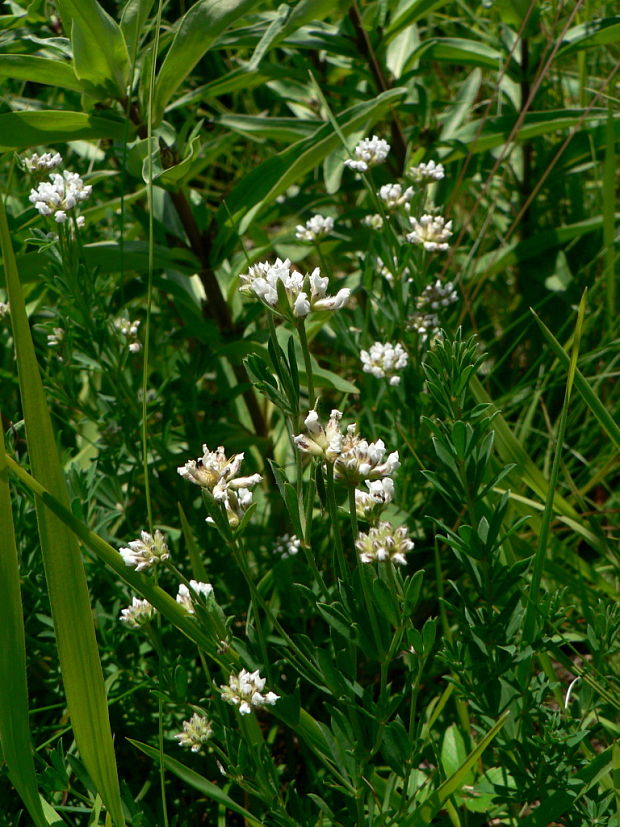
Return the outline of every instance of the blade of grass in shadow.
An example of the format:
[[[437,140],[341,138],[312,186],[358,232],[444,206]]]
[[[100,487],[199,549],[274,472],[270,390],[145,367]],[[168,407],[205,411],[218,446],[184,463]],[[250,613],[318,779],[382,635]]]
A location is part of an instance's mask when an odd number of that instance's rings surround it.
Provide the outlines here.
[[[563,404],[558,423],[554,456],[548,487],[547,494],[532,572],[528,600],[523,624],[524,636],[527,641],[532,641],[536,628],[538,599],[551,521],[553,516],[553,507],[554,495],[559,478],[560,462],[565,436],[569,405],[576,371],[577,360],[585,312],[586,291],[584,291],[579,307]]]
[[[37,501],[36,505],[39,536],[64,688],[76,743],[87,770],[116,824],[124,825],[124,818],[102,671],[95,634],[85,573],[76,538],[63,522]],[[3,256],[16,352],[19,382],[30,462],[34,475],[66,505],[68,496],[32,340],[22,291],[10,237],[4,202],[0,198],[0,244]]]
[[[616,143],[611,99],[609,101],[605,140],[605,154],[603,170],[603,185],[602,189],[603,201],[603,228],[605,255],[605,275],[606,297],[607,329],[610,334],[616,321],[616,284],[615,261],[616,256],[615,243],[616,225],[614,212],[616,203],[616,173],[617,169],[615,147]]]
[[[9,778],[21,797],[35,825],[47,825],[40,802],[33,758],[29,723],[25,639],[18,559],[14,530],[3,434],[0,436],[0,524],[3,528],[0,537],[0,604],[2,608],[2,622],[0,626],[0,740],[3,756],[9,770]]]
[[[620,449],[620,428],[609,411],[604,406],[592,389],[588,381],[579,370],[575,367],[574,378],[575,388],[609,437],[617,448]],[[532,309],[533,315],[554,354],[562,365],[567,368],[570,364],[570,357],[551,332]]]

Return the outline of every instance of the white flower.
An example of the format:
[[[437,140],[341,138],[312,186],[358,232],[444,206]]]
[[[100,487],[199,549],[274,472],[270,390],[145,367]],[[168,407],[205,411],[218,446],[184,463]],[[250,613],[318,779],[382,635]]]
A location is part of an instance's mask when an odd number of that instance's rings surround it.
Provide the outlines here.
[[[370,351],[362,350],[360,355],[364,373],[370,373],[377,378],[389,378],[389,384],[393,386],[400,384],[400,376],[395,375],[396,371],[402,370],[408,364],[408,355],[400,343],[395,344],[375,342],[371,347]]]
[[[258,670],[251,673],[244,669],[237,675],[230,674],[229,683],[220,687],[223,700],[237,706],[241,714],[250,714],[253,708],[257,708],[269,705],[274,705],[280,696],[272,692],[263,693],[265,685],[265,679],[261,677]]]
[[[182,723],[184,731],[174,736],[181,746],[190,748],[192,752],[199,752],[212,735],[213,731],[210,723],[206,716],[201,715],[194,713],[190,719]]]
[[[414,217],[410,217],[410,222],[413,228],[412,232],[406,235],[406,240],[414,244],[422,244],[426,250],[432,252],[440,250],[445,251],[449,248],[448,240],[452,234],[452,221],[446,221],[443,217],[426,214],[421,217],[419,221]]]
[[[139,329],[141,323],[140,320],[133,321],[121,317],[114,320],[114,327],[122,337],[128,340],[128,350],[133,353],[138,353],[142,348],[141,343],[137,340]]]
[[[307,221],[305,225],[298,225],[296,228],[296,238],[305,241],[312,242],[321,238],[328,234],[332,231],[334,224],[334,219],[330,217],[324,217],[319,214],[316,214]]]
[[[419,312],[410,316],[407,325],[408,328],[416,331],[420,338],[421,343],[424,344],[430,337],[434,338],[440,330],[440,322],[438,316],[433,313],[427,314]]]
[[[2,319],[9,315],[10,311],[10,304],[7,302],[1,302],[0,300],[0,319]]]
[[[156,609],[146,600],[133,597],[132,603],[129,607],[122,610],[120,616],[120,620],[125,623],[131,628],[138,628],[151,620],[156,613]]]
[[[329,281],[327,277],[321,277],[319,268],[315,268],[311,273],[304,276],[291,268],[290,259],[283,260],[277,258],[274,264],[263,262],[251,266],[246,274],[239,275],[243,283],[239,289],[244,294],[256,296],[271,309],[281,315],[293,320],[305,317],[312,311],[328,310],[332,311],[344,307],[350,296],[350,290],[344,287],[334,296],[326,296]],[[284,297],[278,296],[278,284],[283,286]]]
[[[29,157],[24,159],[24,165],[29,172],[33,173],[52,170],[62,163],[62,158],[59,152],[53,154],[48,152],[41,155],[40,156],[36,153]]]
[[[446,307],[458,300],[458,294],[452,282],[446,282],[444,286],[439,279],[435,283],[427,286],[416,300],[416,305],[419,310],[429,308],[435,311],[441,307]]]
[[[366,480],[365,485],[369,488],[367,492],[357,489],[355,491],[355,496],[356,512],[359,518],[373,523],[379,517],[381,512],[386,505],[392,501],[394,493],[394,485],[393,480],[389,477],[376,480]]]
[[[402,526],[395,529],[389,522],[381,522],[378,526],[370,528],[368,533],[360,533],[355,545],[360,557],[361,562],[366,563],[389,560],[400,565],[406,565],[405,554],[414,547],[413,541],[408,538],[406,527]]]
[[[91,185],[86,185],[78,174],[65,170],[62,174],[56,173],[50,174],[48,182],[41,182],[38,187],[31,190],[29,199],[41,215],[54,217],[57,223],[64,223],[67,219],[67,211],[74,209],[79,203],[85,200],[91,195],[92,189]]]
[[[341,451],[334,461],[334,468],[335,478],[342,480],[351,485],[355,485],[364,480],[373,480],[391,476],[395,470],[400,467],[399,455],[398,451],[392,452],[385,458],[385,445],[381,439],[371,443],[357,435],[357,425],[348,425],[346,433],[342,439]]]
[[[190,589],[183,583],[179,584],[178,592],[176,600],[189,614],[195,614],[195,610],[193,602],[193,594],[201,594],[207,596],[213,593],[213,588],[211,584],[190,579]]]
[[[190,460],[183,466],[177,468],[177,472],[184,478],[191,482],[211,491],[215,500],[222,503],[226,510],[230,525],[236,528],[252,500],[252,493],[250,489],[262,481],[262,476],[258,474],[242,477],[237,476],[245,453],[234,454],[230,459],[226,457],[223,446],[219,446],[216,451],[210,451],[205,443],[203,445],[203,456],[195,460]]]
[[[432,160],[427,163],[422,163],[417,166],[412,167],[407,171],[407,176],[416,183],[421,184],[426,184],[441,180],[445,177],[445,172],[442,164],[437,164]]]
[[[362,224],[374,230],[378,230],[382,228],[384,223],[382,216],[379,214],[370,214],[365,216],[362,220]]]
[[[65,333],[64,329],[58,327],[54,327],[52,333],[47,335],[47,343],[48,347],[56,347],[61,344],[65,337]]]
[[[413,187],[407,187],[404,191],[400,183],[394,183],[381,186],[378,192],[378,196],[383,202],[387,210],[394,211],[403,205],[407,211],[410,206],[410,201],[414,192]]]
[[[304,421],[308,434],[300,434],[293,437],[295,443],[302,452],[309,453],[322,458],[328,462],[333,463],[342,450],[342,436],[340,422],[343,414],[334,408],[331,412],[327,425],[323,427],[318,420],[318,413],[314,410],[310,411]]]
[[[274,551],[280,555],[283,560],[291,556],[297,555],[301,546],[301,540],[295,535],[290,536],[286,534],[278,538],[274,547]]]
[[[78,227],[79,228],[83,228],[85,225],[85,220],[84,216],[78,216],[76,219],[76,223]]]
[[[370,168],[385,161],[390,150],[390,145],[384,140],[373,134],[372,138],[366,138],[359,142],[354,149],[355,159],[348,159],[344,161],[344,165],[358,172],[365,172]]]
[[[132,567],[139,571],[148,569],[157,564],[168,559],[170,555],[163,534],[157,529],[153,535],[143,530],[140,538],[129,543],[127,547],[120,548],[119,551],[126,565]]]
[[[394,274],[395,272],[398,279],[409,277],[410,271],[406,266],[401,273],[400,268],[400,264],[397,256],[393,256],[393,271],[383,261],[380,257],[376,257],[375,261],[380,276],[384,278],[388,283],[393,284],[394,280]]]

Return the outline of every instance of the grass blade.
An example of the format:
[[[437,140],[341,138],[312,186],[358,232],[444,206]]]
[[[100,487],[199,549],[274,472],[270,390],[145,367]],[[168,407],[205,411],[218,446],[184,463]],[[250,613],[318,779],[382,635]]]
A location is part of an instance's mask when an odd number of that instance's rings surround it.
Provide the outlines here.
[[[466,758],[456,771],[414,812],[412,820],[408,822],[411,827],[422,827],[431,823],[433,819],[451,795],[462,787],[464,779],[487,747],[503,727],[510,713],[507,709]]]
[[[38,501],[36,505],[39,535],[64,687],[76,742],[85,765],[116,824],[123,825],[124,820],[102,671],[94,629],[85,573],[77,540],[65,524]],[[3,255],[17,360],[18,372],[30,462],[35,476],[66,505],[68,496],[34,349],[3,202],[0,202],[0,243]]]
[[[10,779],[21,797],[35,825],[47,825],[40,803],[32,751],[29,726],[25,639],[18,559],[12,514],[3,434],[0,438],[0,524],[3,528],[0,537],[0,604],[3,608],[2,622],[0,626],[0,740],[3,756],[8,766]]]
[[[558,424],[555,451],[542,521],[537,549],[534,559],[529,595],[524,618],[524,636],[526,640],[532,640],[535,632],[539,590],[540,588],[550,526],[553,514],[553,502],[559,476],[560,463],[568,415],[568,409],[575,377],[578,353],[585,312],[586,291],[584,291],[579,307],[571,357],[569,367],[563,404]]]

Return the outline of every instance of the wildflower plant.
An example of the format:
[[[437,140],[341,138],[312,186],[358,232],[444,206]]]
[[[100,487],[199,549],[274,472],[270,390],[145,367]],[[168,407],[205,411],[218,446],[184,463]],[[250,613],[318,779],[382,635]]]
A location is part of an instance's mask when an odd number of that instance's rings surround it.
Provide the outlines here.
[[[613,251],[615,19],[610,5],[428,3],[298,4],[284,17],[276,5],[240,1],[159,5],[88,1],[88,14],[63,1],[51,17],[13,5],[2,21],[7,89],[0,130],[7,193],[1,201],[0,403],[4,437],[0,450],[0,596],[6,617],[0,625],[0,797],[8,821],[129,824],[247,823],[292,827],[555,824],[616,826],[617,698],[620,613],[616,612],[617,394],[613,385],[617,315]]]

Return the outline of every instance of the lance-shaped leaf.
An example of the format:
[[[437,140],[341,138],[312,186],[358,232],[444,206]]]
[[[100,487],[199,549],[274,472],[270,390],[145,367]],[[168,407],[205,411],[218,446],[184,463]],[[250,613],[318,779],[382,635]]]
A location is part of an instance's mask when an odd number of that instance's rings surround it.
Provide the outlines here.
[[[37,501],[37,518],[39,535],[64,687],[76,742],[83,761],[115,824],[124,825],[124,819],[104,685],[84,568],[76,538],[63,522]],[[0,206],[0,244],[3,255],[15,345],[20,389],[30,461],[33,473],[64,505],[68,505],[68,495],[35,353],[3,202]]]
[[[41,806],[37,786],[30,735],[26,670],[26,655],[17,548],[16,548],[3,435],[0,435],[0,524],[2,528],[0,535],[0,604],[2,608],[2,621],[0,625],[0,741],[3,757],[9,769],[9,778],[19,793],[35,825],[47,825]]]
[[[118,117],[97,116],[79,112],[48,110],[11,112],[0,115],[0,151],[19,150],[28,147],[82,139],[103,138],[113,138],[124,141],[127,137],[127,124]]]
[[[73,48],[75,75],[89,85],[89,94],[101,97],[125,97],[129,75],[129,57],[125,40],[119,26],[96,0],[57,0],[56,4],[66,31],[71,34]]]
[[[166,106],[183,81],[226,28],[259,3],[262,0],[200,0],[191,7],[180,21],[173,41],[157,77],[152,112],[153,123],[158,124],[162,119]]]
[[[0,55],[0,77],[5,77],[79,91],[82,91],[82,85],[76,76],[70,63],[59,60],[29,55],[7,54],[9,55]]]

